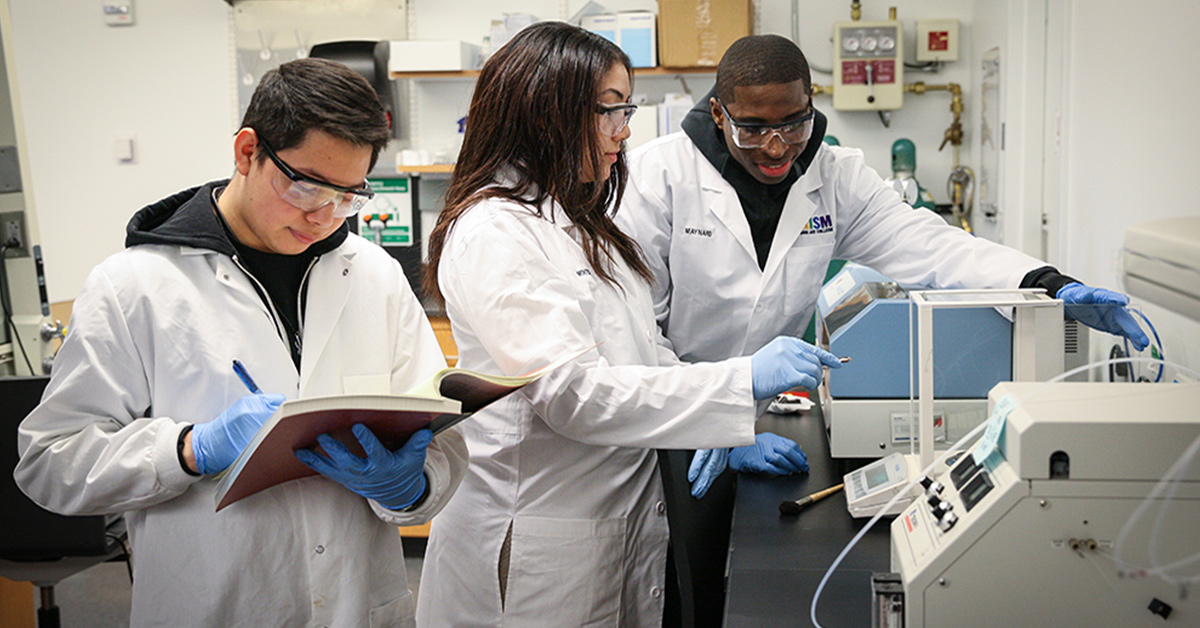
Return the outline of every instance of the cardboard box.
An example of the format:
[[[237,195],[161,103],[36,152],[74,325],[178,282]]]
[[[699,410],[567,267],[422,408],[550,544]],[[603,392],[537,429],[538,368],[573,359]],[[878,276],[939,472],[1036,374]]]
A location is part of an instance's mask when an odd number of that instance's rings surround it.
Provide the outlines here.
[[[636,12],[622,12],[617,15],[617,24],[618,30],[617,43],[630,58],[632,67],[637,68],[655,67],[657,63],[657,39],[655,25],[655,14],[648,11],[638,11]]]
[[[659,65],[666,67],[715,67],[726,50],[736,40],[752,33],[752,0],[659,0]]]
[[[413,72],[454,71],[476,69],[481,47],[477,45],[459,41],[435,41],[405,40],[390,42],[390,52],[388,64],[389,72]]]

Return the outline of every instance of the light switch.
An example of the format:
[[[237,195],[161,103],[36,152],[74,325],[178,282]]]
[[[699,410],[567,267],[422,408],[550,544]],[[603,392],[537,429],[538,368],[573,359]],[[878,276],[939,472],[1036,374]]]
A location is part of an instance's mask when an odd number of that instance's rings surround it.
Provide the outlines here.
[[[119,164],[132,164],[136,163],[136,135],[120,135],[114,141],[114,154],[116,159]]]
[[[134,24],[134,7],[133,0],[104,0],[102,5],[105,22],[109,26],[126,25],[130,25]]]

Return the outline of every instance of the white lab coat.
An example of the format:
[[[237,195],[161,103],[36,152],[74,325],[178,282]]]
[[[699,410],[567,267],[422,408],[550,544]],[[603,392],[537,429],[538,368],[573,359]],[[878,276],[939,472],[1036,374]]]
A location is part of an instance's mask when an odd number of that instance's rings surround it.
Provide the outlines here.
[[[320,476],[280,485],[214,513],[214,479],[187,476],[177,460],[176,441],[184,424],[210,421],[248,392],[231,369],[231,360],[240,358],[262,389],[292,398],[341,393],[346,386],[381,383],[400,393],[446,366],[435,337],[399,266],[380,249],[352,234],[340,247],[322,256],[311,271],[304,331],[305,347],[299,376],[267,308],[229,256],[187,246],[145,245],[125,249],[93,270],[74,306],[70,332],[56,360],[51,381],[40,406],[21,425],[18,442],[23,457],[14,475],[25,492],[46,508],[66,515],[127,512],[134,570],[131,623],[136,626],[373,626],[412,625],[414,611],[396,526],[423,522],[440,510],[461,477],[467,456],[460,435],[448,431],[429,446],[426,467],[431,492],[426,501],[412,512],[393,513]]]
[[[639,242],[657,279],[653,296],[656,315],[679,358],[685,361],[717,360],[752,354],[778,335],[800,336],[808,326],[830,259],[846,259],[869,266],[904,284],[944,288],[1016,288],[1027,272],[1046,265],[1037,259],[950,227],[933,212],[912,209],[866,165],[861,150],[823,145],[810,166],[789,191],[764,270],[760,269],[750,229],[736,192],[682,131],[651,142],[630,153],[630,183],[615,220]]]
[[[589,267],[569,220],[550,202],[544,209],[552,222],[515,203],[487,199],[466,213],[450,232],[438,276],[463,367],[490,372],[521,374],[601,342],[597,348],[461,424],[472,457],[467,477],[444,511],[434,520],[419,588],[418,621],[419,626],[661,626],[667,530],[662,490],[653,447],[688,448],[738,446],[753,442],[754,407],[749,359],[665,368],[677,360],[661,347],[647,286],[619,262],[615,267],[623,292],[599,280]],[[498,575],[501,547],[511,525],[512,543],[505,602],[502,611]]]

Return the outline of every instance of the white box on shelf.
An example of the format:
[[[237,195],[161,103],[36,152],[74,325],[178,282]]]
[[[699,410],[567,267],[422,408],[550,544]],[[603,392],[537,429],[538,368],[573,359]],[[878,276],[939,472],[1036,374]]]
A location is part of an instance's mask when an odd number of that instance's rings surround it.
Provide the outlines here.
[[[492,20],[490,32],[490,48],[493,53],[505,44],[522,29],[540,20],[536,16],[526,13],[505,13],[501,18]]]
[[[691,95],[669,93],[664,95],[664,103],[658,107],[658,135],[666,135],[681,130],[681,123],[683,119],[695,104]]]
[[[618,38],[618,18],[616,14],[594,14],[584,16],[581,21],[581,27],[595,33],[620,46],[620,42]]]
[[[617,13],[617,22],[618,32],[616,42],[630,58],[633,67],[638,68],[653,67],[657,66],[657,41],[656,16],[653,12],[645,11],[630,11]]]
[[[630,136],[626,141],[627,150],[631,150],[658,137],[659,133],[658,126],[659,118],[657,105],[648,105],[642,104],[631,119],[629,124]]]
[[[439,41],[403,40],[390,42],[390,52],[388,66],[390,72],[457,71],[475,69],[480,51],[480,46],[468,42],[449,40]]]

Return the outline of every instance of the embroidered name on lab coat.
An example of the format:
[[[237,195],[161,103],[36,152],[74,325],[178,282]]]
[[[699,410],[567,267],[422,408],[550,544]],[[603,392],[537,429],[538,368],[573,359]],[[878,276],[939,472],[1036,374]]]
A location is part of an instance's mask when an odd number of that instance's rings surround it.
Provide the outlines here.
[[[687,235],[692,235],[705,237],[709,238],[713,237],[713,231],[710,229],[702,229],[690,227],[685,227],[683,232]]]
[[[583,277],[592,275],[591,269],[583,268],[585,269],[580,269],[576,271],[577,276]]]
[[[800,235],[806,235],[828,233],[833,231],[833,221],[831,216],[827,214],[810,218]]]

